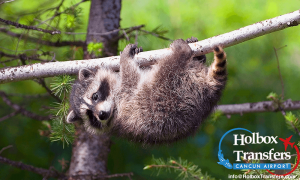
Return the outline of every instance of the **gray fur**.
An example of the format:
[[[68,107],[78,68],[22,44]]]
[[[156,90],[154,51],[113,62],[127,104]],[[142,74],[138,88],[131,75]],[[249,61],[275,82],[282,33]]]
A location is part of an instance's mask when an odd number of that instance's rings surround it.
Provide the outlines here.
[[[158,60],[158,63],[150,68],[140,69],[137,64],[133,61],[135,54],[142,50],[131,44],[127,45],[121,55],[120,62],[120,78],[110,70],[97,69],[93,76],[85,76],[79,73],[79,77],[87,77],[76,81],[73,86],[70,98],[72,112],[76,115],[70,115],[70,117],[80,117],[83,121],[88,131],[99,133],[106,132],[129,139],[135,142],[140,142],[144,144],[159,144],[170,143],[189,136],[195,133],[200,125],[211,112],[219,99],[226,83],[226,55],[221,47],[215,48],[215,59],[213,63],[210,67],[205,66],[205,57],[194,57],[193,53],[187,42],[193,42],[198,40],[190,39],[186,41],[180,39],[174,41],[170,46],[173,52],[171,56]],[[87,109],[92,110],[94,116],[98,115],[99,109],[94,108],[105,102],[111,106],[112,111],[107,119],[100,121],[98,117],[94,117],[101,123],[99,126],[93,126],[86,113]],[[91,99],[92,94],[100,90],[100,94],[104,90],[100,88],[104,78],[108,82],[110,89],[109,96],[104,100],[96,103],[90,102],[84,102],[84,99]],[[79,110],[86,105],[86,110]],[[69,122],[74,121],[70,118]]]

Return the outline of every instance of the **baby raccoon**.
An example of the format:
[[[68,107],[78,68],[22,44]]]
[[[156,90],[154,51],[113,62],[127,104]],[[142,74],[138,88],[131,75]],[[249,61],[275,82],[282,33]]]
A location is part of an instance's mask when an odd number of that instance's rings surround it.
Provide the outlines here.
[[[135,45],[131,44],[127,45],[121,55],[120,62],[120,74],[115,73],[109,69],[98,69],[94,71],[83,69],[79,71],[78,79],[73,86],[70,97],[71,110],[67,118],[67,122],[72,122],[78,120],[82,120],[87,130],[93,133],[100,133],[107,132],[119,136],[124,137],[135,142],[140,142],[144,144],[167,144],[189,136],[195,133],[199,126],[212,111],[220,97],[221,93],[225,86],[227,77],[226,70],[226,55],[221,47],[214,48],[214,61],[210,67],[204,66],[205,56],[195,57],[188,43],[199,41],[195,38],[191,38],[186,41],[179,39],[174,41],[170,46],[172,54],[156,61],[158,63],[147,68],[140,68],[133,60],[135,55],[142,50]]]

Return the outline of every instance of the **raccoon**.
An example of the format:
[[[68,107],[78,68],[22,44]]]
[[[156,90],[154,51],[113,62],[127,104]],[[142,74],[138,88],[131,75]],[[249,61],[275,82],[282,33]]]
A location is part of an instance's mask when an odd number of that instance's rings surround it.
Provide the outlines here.
[[[109,69],[98,69],[94,71],[83,69],[79,71],[78,79],[73,86],[70,97],[71,110],[67,118],[67,122],[73,122],[77,120],[81,120],[88,131],[95,133],[101,133],[105,132],[122,137],[124,137],[132,141],[150,145],[157,144],[168,144],[194,134],[202,123],[212,111],[220,98],[226,83],[227,78],[226,67],[226,54],[221,47],[214,48],[214,61],[209,68],[205,64],[206,56],[195,56],[187,43],[199,41],[193,37],[185,41],[181,39],[175,40],[170,46],[173,54],[156,61],[158,63],[147,68],[140,68],[134,61],[134,56],[143,50],[132,44],[127,45],[121,55],[120,60],[120,73],[118,74]]]

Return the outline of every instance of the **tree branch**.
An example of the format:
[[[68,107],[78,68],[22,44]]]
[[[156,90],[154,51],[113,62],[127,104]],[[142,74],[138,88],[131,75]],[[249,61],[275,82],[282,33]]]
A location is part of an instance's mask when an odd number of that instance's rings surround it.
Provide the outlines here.
[[[27,117],[37,120],[41,121],[46,120],[50,120],[51,118],[51,116],[41,116],[29,111],[18,105],[13,103],[14,102],[11,102],[9,98],[7,96],[3,91],[0,91],[0,95],[5,103],[9,106],[13,108],[14,110]]]
[[[14,146],[10,145],[8,146],[7,146],[3,148],[0,150],[0,154],[5,150],[10,148]]]
[[[47,93],[53,97],[55,99],[56,99],[57,102],[61,103],[62,101],[59,97],[54,94],[53,91],[48,88],[46,84],[44,79],[37,79],[37,81],[36,82],[40,84],[47,92]]]
[[[89,174],[83,175],[67,176],[62,173],[59,172],[53,168],[46,169],[42,168],[40,168],[25,164],[21,162],[13,161],[7,158],[0,156],[0,162],[6,164],[22,169],[28,171],[38,174],[42,175],[43,177],[47,177],[47,178],[51,177],[61,179],[82,179],[86,177],[91,177],[91,179],[108,178],[122,177],[126,177],[131,178],[132,175],[133,177],[133,173],[125,173],[106,175],[99,175]],[[11,146],[7,146],[6,149],[12,147]],[[0,151],[2,152],[6,148],[4,148]]]
[[[44,62],[50,62],[50,60],[47,60],[41,59],[38,57],[41,55],[37,54],[30,56],[25,55],[27,54],[22,54],[14,55],[5,53],[1,51],[0,52],[0,58],[4,56],[6,57],[15,58],[13,59],[33,60]],[[3,61],[1,62],[6,62],[4,61]]]
[[[9,159],[5,158],[1,156],[0,157],[0,162],[3,163],[8,164],[15,167],[25,170],[33,172],[41,175],[45,177],[63,178],[66,176],[62,174],[50,168],[49,170],[41,168],[39,168],[29,165],[25,164],[21,162],[13,161]]]
[[[71,177],[73,178],[71,179],[92,179],[94,180],[103,178],[107,178],[111,179],[109,178],[124,177],[128,177],[130,180],[132,175],[133,177],[133,173],[119,173],[119,174],[103,175],[96,175],[92,174],[80,175],[68,176]],[[65,179],[67,179],[66,177]]]
[[[300,101],[292,101],[289,99],[282,104],[282,107],[278,107],[277,105],[274,105],[273,101],[267,101],[252,103],[235,104],[223,105],[218,105],[216,108],[216,110],[220,110],[221,111],[225,114],[227,115],[236,114],[253,113],[260,112],[272,112],[281,111],[281,109],[286,111],[289,110],[295,110],[300,109]]]
[[[7,115],[0,118],[0,122],[12,117],[18,114],[19,112],[20,111],[15,111]]]
[[[8,0],[10,1],[6,1],[0,2],[0,6],[1,5],[5,3],[13,2],[15,0]]]
[[[42,40],[38,38],[27,36],[26,39],[32,42],[38,42],[40,44],[48,46],[60,47],[67,46],[84,46],[85,44],[85,42],[83,41],[60,41],[54,42],[43,40]],[[0,28],[0,32],[6,33],[6,35],[8,35],[12,37],[20,38],[23,35],[8,31],[8,30],[4,28]]]
[[[7,20],[0,18],[0,22],[2,22],[8,25],[11,25],[16,27],[19,28],[31,30],[42,31],[40,32],[48,33],[52,35],[57,34],[61,34],[61,32],[57,30],[51,31],[53,30],[47,30],[40,28],[35,27],[33,26],[29,26],[15,22],[8,20]]]
[[[259,22],[231,32],[220,35],[194,43],[189,44],[196,55],[201,55],[211,52],[218,44],[224,47],[228,47],[260,36],[284,29],[290,27],[297,26],[300,22],[300,10],[296,11],[267,20]],[[43,64],[39,63],[31,65],[1,69],[0,72],[0,83],[10,82],[36,78],[49,77],[65,74],[76,74],[80,69],[85,68],[91,69],[103,67],[110,67],[115,70],[119,70],[119,55],[105,58],[65,62],[56,62]],[[156,60],[165,56],[168,56],[172,51],[168,48],[163,49],[139,53],[135,58],[137,63],[144,66],[154,64]]]

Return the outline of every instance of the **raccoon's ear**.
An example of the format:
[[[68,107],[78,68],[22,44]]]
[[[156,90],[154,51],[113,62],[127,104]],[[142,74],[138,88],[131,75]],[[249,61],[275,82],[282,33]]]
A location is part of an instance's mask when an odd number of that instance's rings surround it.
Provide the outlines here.
[[[72,123],[76,121],[80,120],[80,117],[79,117],[75,114],[73,110],[71,110],[68,115],[66,121],[68,123]]]
[[[87,69],[80,69],[78,76],[79,80],[80,81],[85,80],[91,77],[94,77],[95,75],[93,72]]]

